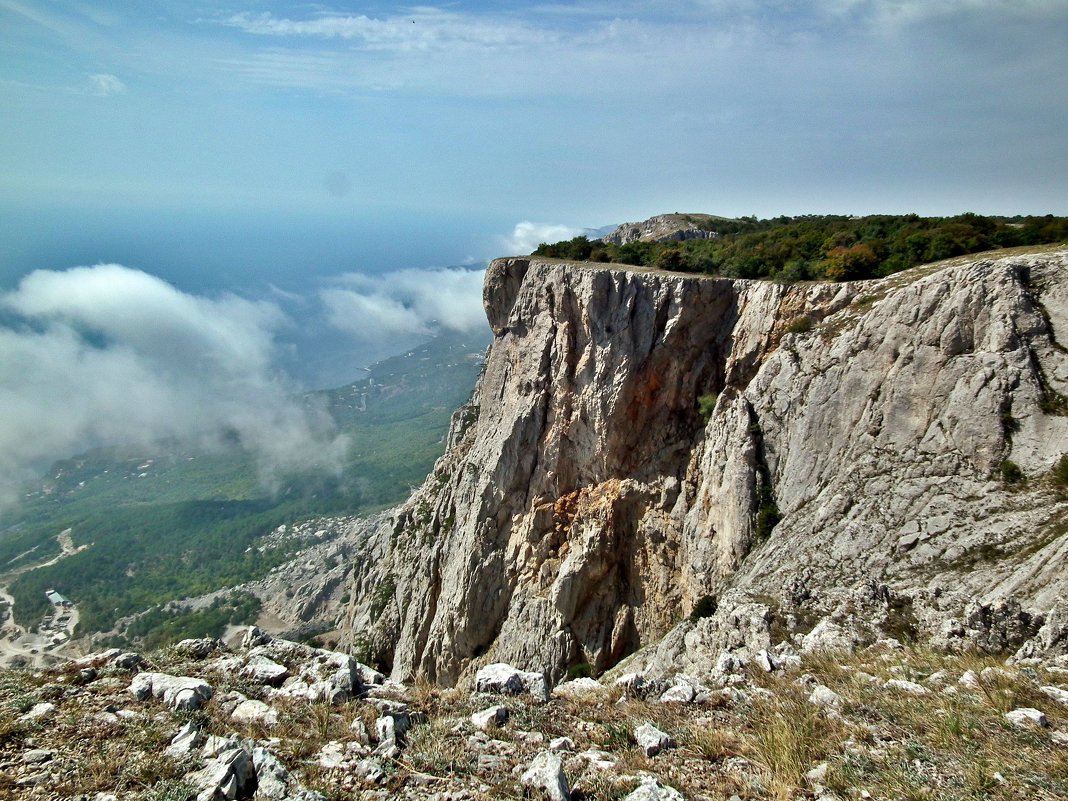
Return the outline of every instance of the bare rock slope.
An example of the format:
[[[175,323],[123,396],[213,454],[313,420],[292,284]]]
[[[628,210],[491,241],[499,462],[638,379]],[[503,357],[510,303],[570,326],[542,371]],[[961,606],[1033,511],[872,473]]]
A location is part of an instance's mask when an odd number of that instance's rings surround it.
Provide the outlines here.
[[[992,601],[1010,596],[1046,608],[1067,588],[1065,501],[1051,473],[1068,447],[1068,355],[1054,334],[1068,330],[1068,250],[1056,251],[943,263],[873,282],[793,285],[709,278],[528,258],[496,260],[487,271],[484,302],[495,337],[476,395],[454,417],[447,453],[412,498],[367,535],[367,556],[353,566],[352,604],[345,622],[345,644],[403,677],[418,675],[449,684],[486,662],[507,662],[559,675],[580,661],[602,671],[669,632],[706,596],[780,597],[788,587],[803,587],[805,597],[865,580],[934,593],[944,586]]]
[[[656,216],[642,222],[630,222],[621,224],[601,239],[606,242],[621,245],[637,241],[682,241],[692,239],[712,239],[717,235],[713,229],[715,222],[726,218],[705,214],[683,214],[675,213]]]

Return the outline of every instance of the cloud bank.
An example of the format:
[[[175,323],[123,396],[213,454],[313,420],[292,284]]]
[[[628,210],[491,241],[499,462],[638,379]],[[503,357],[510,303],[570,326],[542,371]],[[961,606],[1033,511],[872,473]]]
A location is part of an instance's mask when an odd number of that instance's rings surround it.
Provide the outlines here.
[[[0,295],[0,417],[0,503],[13,500],[19,483],[38,474],[50,462],[99,444],[145,444],[172,437],[207,448],[236,440],[256,457],[266,477],[277,470],[338,467],[346,442],[333,433],[327,416],[294,400],[294,387],[274,369],[276,357],[275,333],[289,321],[276,305],[225,295],[216,299],[187,294],[144,272],[113,264],[56,271],[37,271],[24,277],[16,289]]]
[[[584,233],[589,233],[588,229],[578,228],[557,224],[546,224],[523,221],[516,224],[511,236],[504,238],[503,245],[509,255],[524,255],[530,253],[543,243],[553,243],[573,238]]]
[[[482,304],[483,270],[446,268],[442,269],[406,269],[373,276],[360,273],[349,273],[339,276],[331,286],[321,291],[319,297],[325,308],[328,322],[338,329],[363,340],[382,341],[398,337],[429,336],[443,329],[461,332],[472,332],[488,326]]]

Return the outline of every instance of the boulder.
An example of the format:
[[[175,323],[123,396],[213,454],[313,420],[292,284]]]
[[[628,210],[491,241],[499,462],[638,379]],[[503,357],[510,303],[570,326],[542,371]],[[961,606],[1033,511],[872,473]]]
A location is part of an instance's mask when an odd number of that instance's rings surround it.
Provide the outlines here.
[[[814,686],[808,699],[809,703],[823,707],[836,709],[842,707],[843,701],[841,696],[829,688],[823,685],[818,684]]]
[[[582,677],[560,683],[554,687],[551,694],[555,697],[566,698],[576,698],[598,694],[606,690],[605,686],[598,681],[588,677]]]
[[[475,692],[517,695],[526,692],[538,700],[547,701],[549,696],[547,683],[542,673],[520,671],[513,667],[504,663],[494,663],[481,668],[475,676]]]
[[[155,697],[174,710],[195,710],[201,708],[213,695],[212,687],[200,679],[189,677],[179,677],[161,673],[146,672],[138,674],[127,689],[141,702],[151,697]]]
[[[178,759],[190,753],[204,742],[205,737],[200,728],[191,721],[187,721],[172,738],[165,751],[168,756]]]
[[[894,690],[914,695],[926,695],[931,691],[919,684],[910,681],[898,679],[892,679],[887,681],[883,685],[883,689]]]
[[[684,796],[677,790],[669,786],[660,784],[657,780],[650,778],[645,778],[639,786],[625,797],[623,801],[684,801]]]
[[[275,726],[278,721],[278,711],[262,701],[251,699],[246,699],[238,704],[231,713],[230,720],[240,724],[258,724],[266,726]]]
[[[474,713],[470,717],[471,723],[478,728],[482,730],[487,730],[494,727],[502,726],[508,720],[509,714],[507,707],[497,705]]]
[[[1044,713],[1034,708],[1024,707],[1015,709],[1005,714],[1005,718],[1009,723],[1018,728],[1047,728],[1050,724]]]
[[[287,668],[263,654],[255,654],[250,656],[241,670],[241,674],[247,677],[255,683],[263,685],[278,686],[291,674]]]
[[[224,642],[216,638],[199,638],[197,639],[185,639],[181,641],[174,646],[175,651],[180,655],[185,657],[197,659],[205,659],[214,652],[225,648]]]
[[[186,776],[185,780],[197,789],[196,801],[231,801],[232,799],[249,797],[256,786],[256,773],[252,757],[248,750],[243,747],[236,747],[225,750],[209,760],[203,768]]]
[[[558,755],[550,751],[542,751],[532,762],[529,767],[521,776],[521,782],[524,786],[544,791],[551,801],[570,801],[570,789],[568,781],[564,773],[562,761]]]
[[[634,733],[635,740],[640,748],[645,752],[646,756],[652,757],[664,750],[675,747],[675,742],[669,735],[648,723],[637,728]]]

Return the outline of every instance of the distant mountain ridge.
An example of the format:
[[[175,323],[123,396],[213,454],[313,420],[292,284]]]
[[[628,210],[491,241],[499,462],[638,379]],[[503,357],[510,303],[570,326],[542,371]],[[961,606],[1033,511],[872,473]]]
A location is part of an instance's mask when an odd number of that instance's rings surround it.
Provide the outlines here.
[[[623,245],[637,241],[657,242],[670,241],[683,241],[691,239],[709,239],[717,237],[715,222],[728,220],[728,218],[707,214],[685,214],[677,213],[658,215],[641,222],[629,222],[621,224],[599,238],[603,241],[618,245]]]

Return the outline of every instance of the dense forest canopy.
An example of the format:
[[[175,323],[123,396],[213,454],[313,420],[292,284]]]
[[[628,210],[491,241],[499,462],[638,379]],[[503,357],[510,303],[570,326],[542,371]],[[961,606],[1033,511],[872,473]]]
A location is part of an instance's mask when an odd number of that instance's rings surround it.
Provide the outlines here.
[[[532,255],[650,267],[674,271],[702,273],[738,278],[769,278],[782,281],[823,280],[839,281],[883,277],[920,264],[993,249],[1068,241],[1068,218],[1049,215],[1006,218],[966,214],[950,217],[921,217],[915,214],[864,216],[810,215],[759,220],[754,217],[732,220],[692,218],[693,225],[716,232],[714,238],[651,242],[640,241],[617,245],[580,236],[567,241],[540,245]]]

